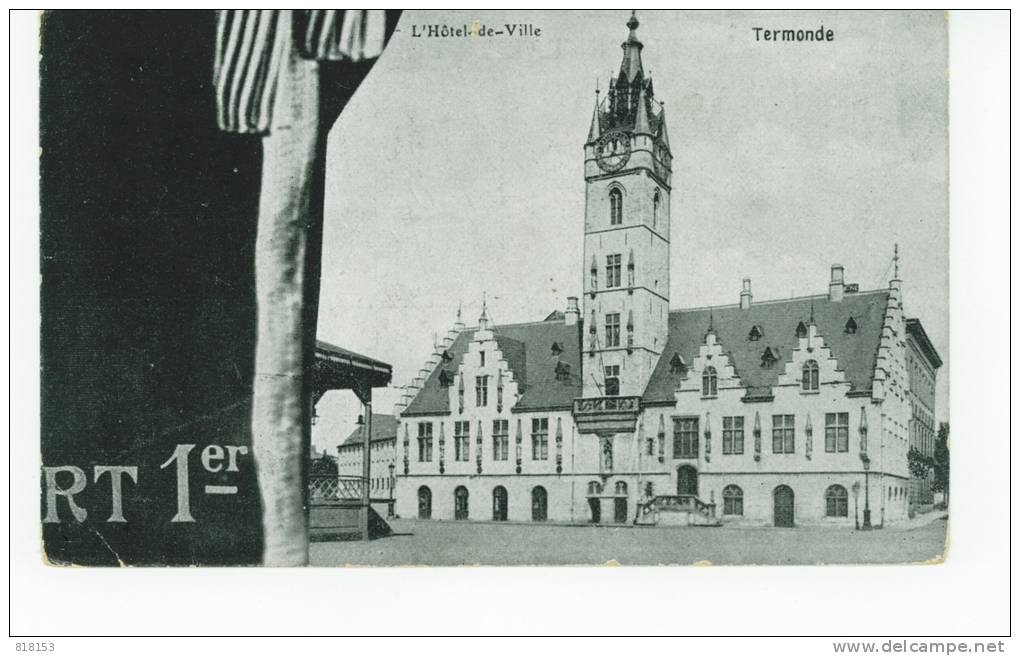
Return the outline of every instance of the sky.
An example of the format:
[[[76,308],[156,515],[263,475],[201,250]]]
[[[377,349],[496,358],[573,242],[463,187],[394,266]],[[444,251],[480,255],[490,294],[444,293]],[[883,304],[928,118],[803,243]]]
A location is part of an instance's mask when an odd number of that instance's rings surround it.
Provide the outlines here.
[[[650,12],[639,12],[643,65],[665,107],[673,160],[670,305],[674,308],[737,303],[742,276],[751,276],[755,301],[826,293],[830,265],[839,262],[862,291],[887,286],[892,274],[893,243],[898,243],[906,315],[919,318],[946,364],[939,372],[936,418],[948,421],[948,87],[946,18],[942,12]],[[404,12],[395,36],[332,130],[329,141],[319,338],[393,364],[393,386],[405,386],[431,355],[434,337],[449,330],[461,305],[467,325],[476,323],[484,293],[496,324],[540,320],[581,291],[584,199],[583,154],[597,84],[604,90],[619,68],[629,11],[571,12],[454,12]],[[331,392],[320,403],[312,443],[331,452],[353,428],[359,405],[350,392]],[[413,25],[470,25],[475,20],[497,28],[506,23],[528,23],[542,31],[535,37],[414,38]],[[835,38],[827,43],[756,41],[754,29],[817,29],[823,25]],[[398,390],[376,390],[376,412],[391,412]]]

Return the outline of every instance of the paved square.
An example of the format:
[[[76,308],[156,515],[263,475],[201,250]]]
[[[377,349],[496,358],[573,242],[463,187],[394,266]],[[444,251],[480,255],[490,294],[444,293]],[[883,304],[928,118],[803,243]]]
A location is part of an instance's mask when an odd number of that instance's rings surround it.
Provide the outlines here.
[[[696,527],[652,528],[395,520],[391,521],[395,536],[367,542],[324,542],[311,544],[311,561],[313,566],[469,565],[600,565],[612,560],[624,565],[692,564],[707,561],[717,565],[748,565],[752,564],[795,565],[867,563],[919,563],[942,557],[945,548],[947,520],[936,519],[911,528],[889,528],[867,532],[844,528],[817,527],[779,528]]]

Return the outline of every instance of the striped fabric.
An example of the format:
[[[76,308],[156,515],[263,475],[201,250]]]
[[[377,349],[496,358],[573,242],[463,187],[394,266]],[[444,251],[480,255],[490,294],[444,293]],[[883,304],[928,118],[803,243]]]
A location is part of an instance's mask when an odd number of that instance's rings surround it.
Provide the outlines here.
[[[277,79],[294,47],[301,57],[318,61],[357,61],[378,57],[383,50],[385,30],[385,12],[381,10],[218,10],[214,76],[218,124],[221,129],[229,132],[263,134],[270,130]]]

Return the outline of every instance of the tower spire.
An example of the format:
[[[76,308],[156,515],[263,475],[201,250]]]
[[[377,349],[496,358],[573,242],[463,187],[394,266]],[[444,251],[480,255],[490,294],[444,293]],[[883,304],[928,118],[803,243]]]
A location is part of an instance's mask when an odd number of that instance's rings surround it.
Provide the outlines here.
[[[641,85],[638,96],[638,100],[636,114],[634,132],[636,134],[651,134],[650,123],[647,110],[645,91],[644,85]]]
[[[620,73],[627,81],[632,82],[639,76],[643,76],[643,72],[640,52],[644,45],[637,39],[636,30],[640,24],[636,16],[636,11],[632,11],[632,14],[626,25],[629,29],[629,34],[627,39],[622,45],[624,53],[621,65]]]
[[[595,101],[592,118],[590,129],[588,134],[587,143],[593,143],[598,140],[601,135],[601,131],[599,111],[599,91],[596,87],[595,97]]]

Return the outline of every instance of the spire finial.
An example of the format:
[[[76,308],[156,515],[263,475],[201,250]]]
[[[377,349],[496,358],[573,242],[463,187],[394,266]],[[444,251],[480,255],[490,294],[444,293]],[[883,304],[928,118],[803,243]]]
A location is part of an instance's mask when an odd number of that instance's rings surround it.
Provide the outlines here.
[[[633,33],[639,26],[640,23],[636,17],[636,10],[632,10],[631,16],[627,23],[627,27],[631,30],[631,36],[634,36]]]
[[[812,299],[810,306],[810,315],[809,320],[810,324],[814,324],[815,322],[814,311],[814,303]]]
[[[899,263],[898,246],[898,242],[894,244],[894,256],[893,260],[894,266],[894,279],[899,279]]]
[[[479,320],[479,327],[483,330],[488,328],[489,318],[487,314],[487,309],[486,296],[483,290],[482,307],[481,314]]]
[[[462,313],[462,301],[458,301],[458,306],[456,314],[456,317],[459,323]]]
[[[714,320],[713,311],[710,307],[710,317],[708,332],[714,332]]]

